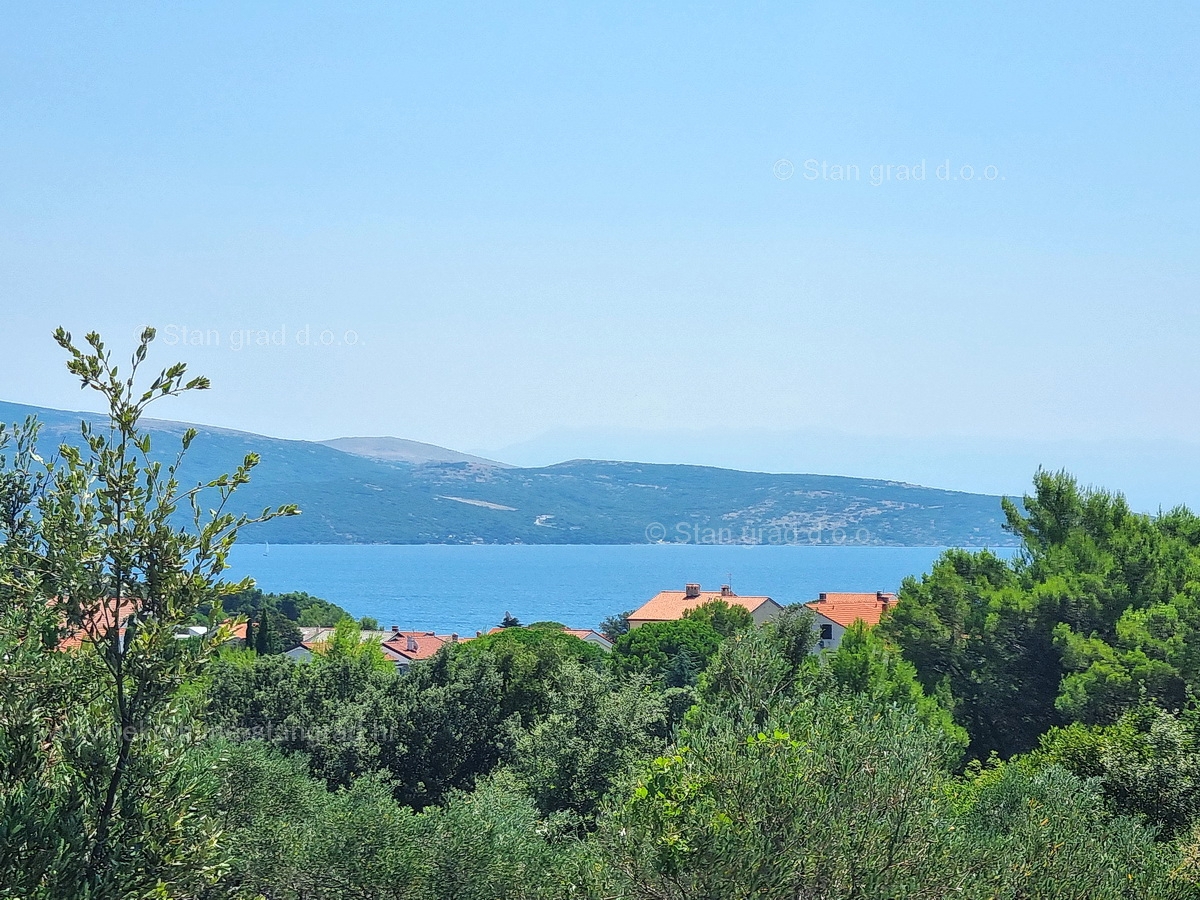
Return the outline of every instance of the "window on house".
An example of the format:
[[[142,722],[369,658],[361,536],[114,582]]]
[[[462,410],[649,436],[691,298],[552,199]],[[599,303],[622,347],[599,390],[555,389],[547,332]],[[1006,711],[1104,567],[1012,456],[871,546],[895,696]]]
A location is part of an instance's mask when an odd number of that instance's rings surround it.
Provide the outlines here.
[[[832,624],[825,623],[820,625],[820,640],[832,640],[833,636],[832,628]]]

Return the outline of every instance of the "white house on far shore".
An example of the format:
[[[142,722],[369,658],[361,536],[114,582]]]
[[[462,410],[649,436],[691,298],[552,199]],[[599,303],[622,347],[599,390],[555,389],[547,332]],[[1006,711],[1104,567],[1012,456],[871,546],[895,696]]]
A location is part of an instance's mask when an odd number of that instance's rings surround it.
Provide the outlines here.
[[[817,600],[804,604],[816,614],[818,633],[817,650],[836,650],[845,631],[856,621],[860,620],[869,626],[877,625],[883,614],[897,599],[895,594],[879,591],[872,593],[820,593]]]

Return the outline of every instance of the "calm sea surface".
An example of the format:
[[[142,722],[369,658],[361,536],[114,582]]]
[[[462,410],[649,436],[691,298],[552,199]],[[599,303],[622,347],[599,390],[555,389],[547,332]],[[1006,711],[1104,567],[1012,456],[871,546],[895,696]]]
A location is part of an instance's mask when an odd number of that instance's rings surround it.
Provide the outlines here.
[[[815,599],[819,591],[895,591],[905,576],[925,573],[943,549],[812,546],[729,546],[648,544],[605,546],[551,545],[240,545],[232,553],[230,579],[253,576],[262,590],[273,592],[302,590],[336,603],[357,616],[373,616],[385,627],[470,634],[497,624],[507,610],[524,622],[553,619],[574,627],[594,627],[606,616],[639,606],[661,589],[681,590],[686,582],[698,582],[707,590],[729,582],[740,595],[767,595],[784,604]],[[1006,547],[995,552],[1007,556],[1015,551]]]

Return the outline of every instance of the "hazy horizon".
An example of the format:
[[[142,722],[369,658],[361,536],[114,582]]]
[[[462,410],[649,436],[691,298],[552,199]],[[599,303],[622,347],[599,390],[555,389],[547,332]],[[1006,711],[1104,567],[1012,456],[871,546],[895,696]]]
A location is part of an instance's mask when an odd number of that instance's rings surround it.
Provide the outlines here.
[[[589,459],[705,466],[782,474],[821,474],[904,482],[943,489],[1016,497],[1026,493],[1037,468],[1067,469],[1083,484],[1124,494],[1135,509],[1150,513],[1185,505],[1200,511],[1200,474],[1193,465],[1200,446],[1179,441],[1052,442],[999,442],[982,439],[899,439],[890,444],[847,433],[754,432],[739,436],[712,432],[676,432],[627,431],[606,432],[546,432],[500,448],[453,447],[407,435],[341,435],[311,439],[326,444],[348,438],[390,438],[432,446],[519,467],[538,468],[575,459]],[[212,428],[230,428],[218,422],[185,422]],[[271,438],[290,438],[258,432],[249,432]]]

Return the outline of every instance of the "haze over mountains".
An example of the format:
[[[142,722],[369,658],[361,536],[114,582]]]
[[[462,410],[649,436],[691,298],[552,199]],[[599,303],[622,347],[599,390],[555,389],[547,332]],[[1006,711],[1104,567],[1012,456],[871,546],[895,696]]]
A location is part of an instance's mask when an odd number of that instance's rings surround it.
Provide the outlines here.
[[[463,462],[511,469],[509,464],[479,457],[427,443],[392,437],[345,437],[319,442],[324,445],[354,455],[389,462],[400,462],[416,464],[435,462]]]
[[[234,511],[259,512],[267,506],[296,502],[304,512],[298,517],[273,521],[245,533],[245,540],[284,543],[535,543],[608,544],[648,542],[759,544],[850,544],[920,546],[998,546],[1016,543],[1003,529],[999,497],[880,480],[811,474],[768,474],[700,466],[588,460],[576,460],[534,468],[520,468],[428,444],[395,438],[345,438],[322,442],[285,440],[209,426],[195,426],[199,432],[182,470],[183,483],[192,484],[231,470],[249,452],[258,452],[262,461],[250,483],[235,494]],[[78,441],[80,419],[102,421],[99,416],[0,402],[0,421],[15,422],[34,414],[44,424],[40,448],[44,455],[63,441]],[[185,423],[146,419],[143,424],[153,437],[152,457],[173,458]]]

